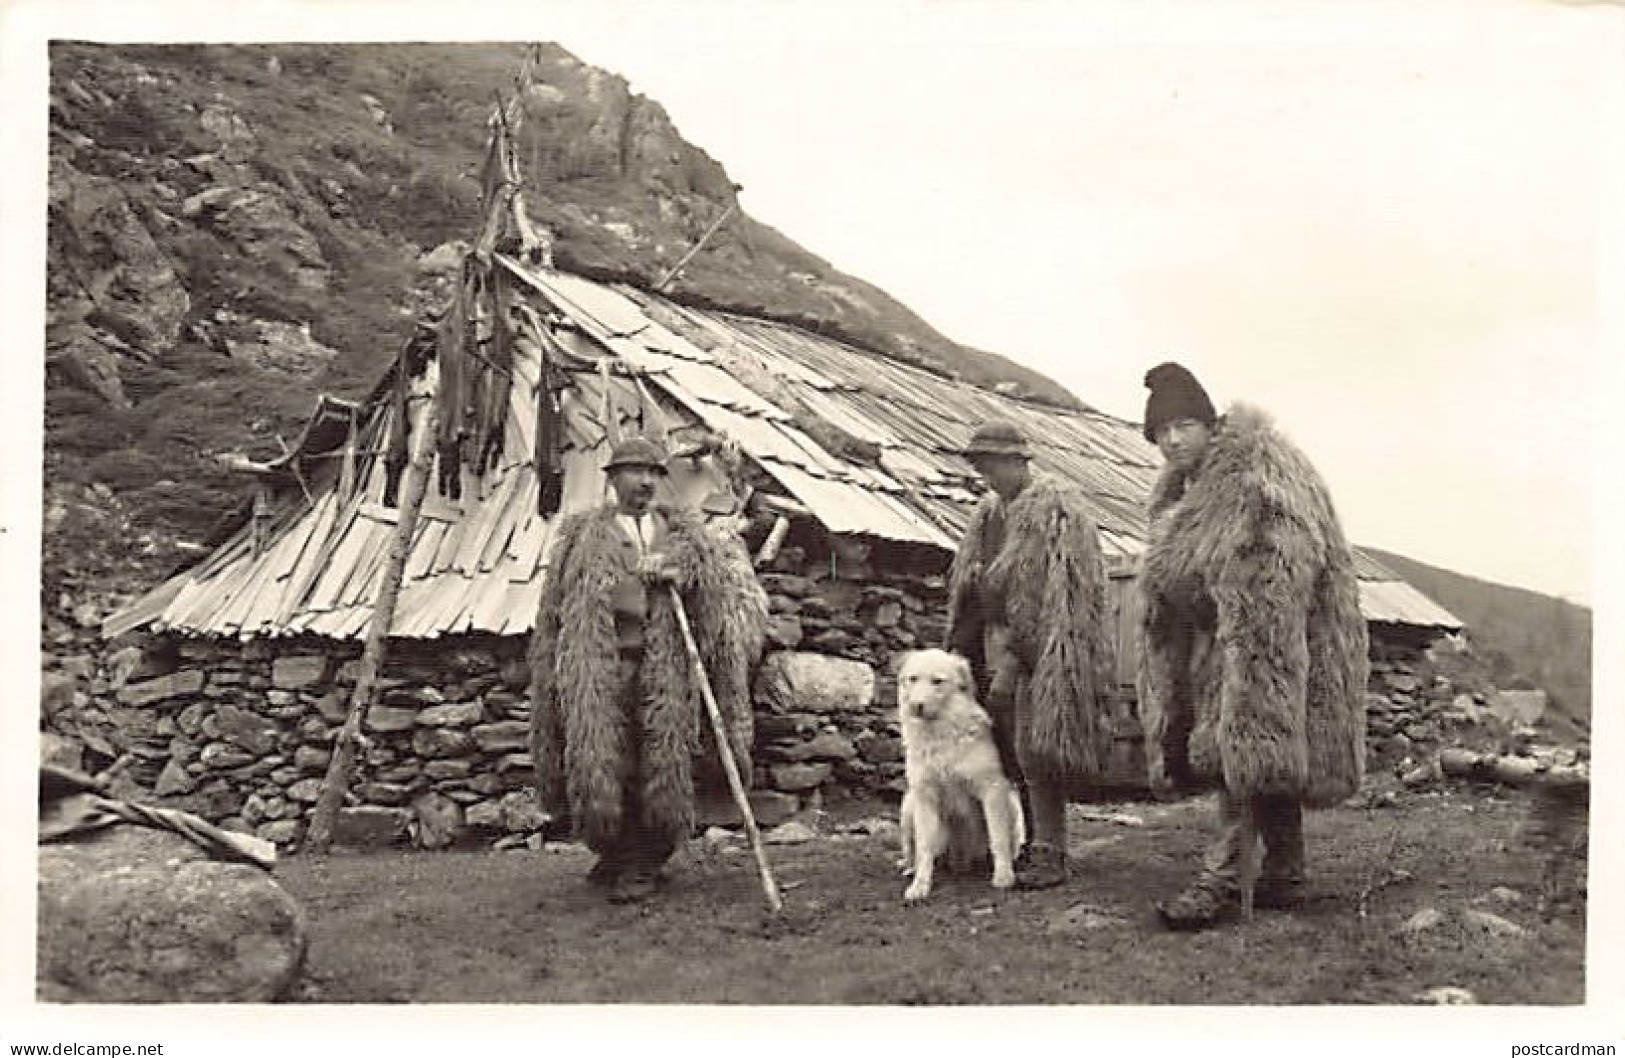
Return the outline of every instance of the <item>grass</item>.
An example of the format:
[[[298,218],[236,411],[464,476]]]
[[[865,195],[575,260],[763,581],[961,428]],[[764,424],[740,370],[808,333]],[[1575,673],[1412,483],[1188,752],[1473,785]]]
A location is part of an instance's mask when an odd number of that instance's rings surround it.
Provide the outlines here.
[[[1316,898],[1297,913],[1262,912],[1251,922],[1203,934],[1170,934],[1157,925],[1150,901],[1178,889],[1194,865],[1210,827],[1205,803],[1113,806],[1144,819],[1141,828],[1074,816],[1070,833],[1075,875],[1062,889],[997,894],[980,878],[947,878],[925,906],[904,908],[893,845],[880,838],[834,833],[813,842],[768,850],[787,896],[784,917],[766,917],[752,859],[740,842],[728,852],[693,843],[661,898],[643,907],[611,906],[581,879],[592,858],[577,846],[550,846],[546,851],[351,854],[287,859],[276,874],[308,910],[311,945],[301,1000],[322,1003],[426,1002],[820,1004],[1394,1004],[1444,984],[1467,988],[1488,1004],[1571,1004],[1583,1001],[1584,923],[1561,919],[1543,923],[1534,911],[1538,862],[1515,847],[1525,803],[1517,797],[1459,791],[1412,798],[1397,808],[1341,808],[1310,815],[1308,830]],[[1490,909],[1530,929],[1516,940],[1469,933],[1456,919],[1411,940],[1396,931],[1417,909],[1433,906],[1451,916],[1500,885],[1520,891],[1522,900]]]

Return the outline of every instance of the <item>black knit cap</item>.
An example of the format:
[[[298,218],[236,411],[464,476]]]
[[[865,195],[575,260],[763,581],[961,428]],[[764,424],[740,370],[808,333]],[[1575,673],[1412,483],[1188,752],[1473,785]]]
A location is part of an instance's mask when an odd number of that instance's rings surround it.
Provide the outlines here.
[[[1150,389],[1144,419],[1144,437],[1154,444],[1157,432],[1165,424],[1181,419],[1193,419],[1211,426],[1217,421],[1216,411],[1206,391],[1190,371],[1178,363],[1165,362],[1149,370],[1144,377],[1144,385]]]

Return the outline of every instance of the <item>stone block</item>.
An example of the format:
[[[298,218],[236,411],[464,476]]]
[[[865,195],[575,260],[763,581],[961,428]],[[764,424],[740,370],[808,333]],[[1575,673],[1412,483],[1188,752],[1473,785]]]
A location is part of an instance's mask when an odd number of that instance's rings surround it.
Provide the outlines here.
[[[117,691],[117,699],[122,704],[133,707],[141,707],[163,700],[199,694],[203,690],[205,673],[197,669],[187,669],[138,683],[126,684]]]
[[[755,687],[754,699],[770,713],[783,714],[806,712],[823,714],[861,711],[870,707],[875,700],[876,678],[874,669],[864,663],[799,651],[781,651],[769,655],[760,668]]]
[[[426,849],[438,849],[448,847],[456,842],[464,829],[463,808],[453,800],[437,792],[431,792],[418,797],[412,804],[412,812],[416,825],[416,845]]]
[[[416,725],[418,709],[412,708],[400,708],[384,705],[375,705],[369,709],[365,719],[365,725],[368,730],[380,733],[396,732],[412,730]]]
[[[480,723],[483,711],[481,703],[477,701],[470,701],[429,706],[418,713],[417,722],[420,727],[467,727]]]
[[[412,817],[411,812],[403,808],[367,806],[341,808],[334,826],[333,839],[335,845],[352,848],[381,849],[405,844],[409,836],[409,823]]]
[[[463,755],[472,751],[474,744],[473,740],[467,732],[448,728],[432,727],[419,729],[413,734],[412,745],[413,752],[419,756],[433,759],[455,757]]]
[[[286,690],[297,690],[314,686],[321,682],[327,669],[327,658],[321,655],[293,655],[278,657],[273,661],[271,680],[274,687]]]
[[[772,784],[775,789],[788,792],[800,792],[814,789],[830,779],[833,773],[833,766],[826,762],[775,765],[770,770]]]
[[[317,774],[324,773],[328,767],[331,760],[331,750],[314,746],[302,745],[295,750],[293,762],[295,767],[305,774]]]
[[[793,744],[781,750],[782,759],[791,762],[803,762],[813,760],[849,760],[856,756],[858,751],[850,739],[843,735],[832,732],[824,732],[810,740]]]
[[[268,754],[275,748],[278,731],[275,725],[250,710],[231,704],[221,704],[214,712],[215,729],[220,738],[232,743],[257,756]]]
[[[472,770],[472,762],[466,759],[439,759],[428,761],[423,767],[423,772],[430,780],[439,781],[463,779],[468,777]]]
[[[525,721],[509,720],[483,725],[473,728],[472,733],[481,750],[488,753],[496,753],[529,749],[529,725]]]
[[[323,784],[323,779],[312,777],[298,780],[288,787],[286,796],[291,800],[312,804],[319,800]]]

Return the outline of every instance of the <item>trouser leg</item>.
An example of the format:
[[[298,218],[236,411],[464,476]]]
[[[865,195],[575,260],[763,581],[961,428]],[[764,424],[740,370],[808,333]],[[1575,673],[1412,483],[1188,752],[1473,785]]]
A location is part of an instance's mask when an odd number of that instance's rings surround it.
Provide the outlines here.
[[[1208,875],[1229,885],[1239,885],[1243,877],[1249,857],[1255,856],[1258,844],[1262,839],[1255,799],[1222,791],[1218,795],[1218,827],[1217,832],[1204,853],[1203,868]]]
[[[1260,879],[1268,883],[1300,884],[1304,881],[1305,857],[1301,801],[1296,797],[1284,795],[1272,795],[1257,798],[1257,814],[1265,850]]]

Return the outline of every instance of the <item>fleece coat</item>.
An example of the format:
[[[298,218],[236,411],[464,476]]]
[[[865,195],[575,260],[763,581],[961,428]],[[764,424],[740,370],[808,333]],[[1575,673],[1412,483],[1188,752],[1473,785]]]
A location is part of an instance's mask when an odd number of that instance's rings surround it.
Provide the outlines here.
[[[637,551],[618,522],[613,504],[564,517],[557,528],[531,645],[531,745],[541,799],[550,812],[568,811],[578,834],[596,852],[610,848],[623,828],[623,778],[637,784],[643,826],[681,841],[692,831],[695,757],[715,759],[715,742],[668,591],[650,586],[639,680],[645,710],[640,745],[633,747],[622,692],[613,594],[636,575]],[[740,540],[723,530],[709,527],[694,512],[661,506],[654,511],[663,531],[658,547],[675,568],[675,580],[744,780],[749,781],[753,727],[749,688],[750,671],[761,652],[767,621],[767,601]]]
[[[1188,474],[1169,464],[1157,482],[1150,503],[1151,533],[1138,586],[1144,602],[1139,704],[1151,781],[1154,789],[1222,787],[1234,795],[1283,794],[1316,806],[1334,803],[1356,792],[1363,774],[1367,631],[1362,614],[1354,559],[1322,479],[1304,456],[1260,411],[1236,405],[1220,420],[1200,463]]]
[[[1068,784],[1095,782],[1104,776],[1111,740],[1106,697],[1112,670],[1106,637],[1105,571],[1095,519],[1082,492],[1044,473],[1034,473],[1027,487],[1011,502],[990,492],[975,510],[949,572],[950,614],[947,647],[969,658],[981,681],[988,681],[984,633],[991,623],[1008,628],[1010,649],[1019,663],[1015,687],[1018,722],[1015,738],[1020,760],[1035,763],[1045,777]]]

